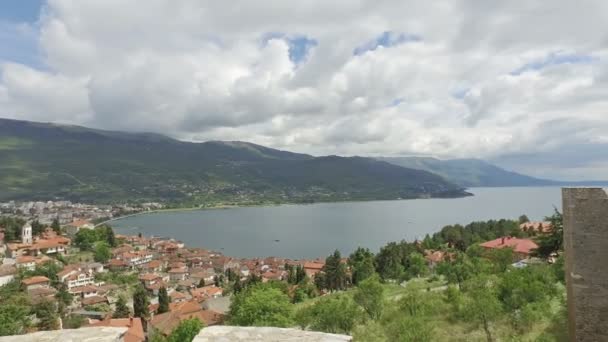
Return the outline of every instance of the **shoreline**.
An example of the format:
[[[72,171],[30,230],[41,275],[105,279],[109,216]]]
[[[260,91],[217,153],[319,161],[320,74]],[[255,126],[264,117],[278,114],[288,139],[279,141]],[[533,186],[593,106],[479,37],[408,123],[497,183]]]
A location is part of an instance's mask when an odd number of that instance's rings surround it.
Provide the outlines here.
[[[332,204],[346,203],[369,202],[396,201],[421,200],[432,199],[443,199],[447,200],[452,199],[458,199],[476,196],[468,191],[467,195],[452,197],[426,197],[410,198],[388,199],[366,199],[360,200],[326,201],[318,201],[307,203],[290,202],[278,203],[250,204],[239,204],[219,205],[207,207],[200,206],[198,207],[173,208],[149,210],[117,217],[95,224],[94,227],[97,227],[115,221],[122,219],[148,214],[171,212],[183,212],[201,210],[219,210],[257,207],[261,208],[266,207],[274,207],[290,205],[304,205],[327,204],[334,203]]]

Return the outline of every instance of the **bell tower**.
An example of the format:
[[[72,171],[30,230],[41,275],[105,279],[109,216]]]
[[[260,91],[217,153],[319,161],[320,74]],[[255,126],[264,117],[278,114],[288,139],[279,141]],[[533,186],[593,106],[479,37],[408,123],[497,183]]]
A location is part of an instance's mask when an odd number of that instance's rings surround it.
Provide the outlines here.
[[[26,223],[22,228],[21,236],[21,240],[23,244],[31,244],[33,243],[32,232],[32,227],[30,223]]]

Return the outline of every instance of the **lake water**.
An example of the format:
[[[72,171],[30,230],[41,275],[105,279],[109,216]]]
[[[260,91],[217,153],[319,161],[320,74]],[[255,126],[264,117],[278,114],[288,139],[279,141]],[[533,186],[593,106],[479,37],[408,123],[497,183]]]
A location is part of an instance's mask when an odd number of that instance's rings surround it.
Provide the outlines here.
[[[268,207],[258,207],[154,213],[130,217],[114,221],[112,225],[118,233],[134,235],[140,232],[144,235],[169,236],[182,241],[188,246],[204,248],[221,251],[226,255],[238,257],[255,257],[274,256],[294,258],[307,258],[324,257],[336,249],[347,255],[360,245],[376,251],[389,241],[422,239],[426,233],[432,234],[448,224],[466,224],[473,221],[504,218],[515,219],[522,214],[528,215],[533,221],[552,214],[554,206],[561,210],[561,189],[556,187],[518,187],[514,188],[473,188],[469,190],[476,196],[456,199],[432,199],[310,204],[306,205],[287,205]]]

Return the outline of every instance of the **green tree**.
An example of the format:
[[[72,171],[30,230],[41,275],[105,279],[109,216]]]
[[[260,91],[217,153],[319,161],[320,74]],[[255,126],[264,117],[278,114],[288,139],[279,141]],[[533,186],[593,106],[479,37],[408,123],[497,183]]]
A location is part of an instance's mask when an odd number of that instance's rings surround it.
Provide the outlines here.
[[[406,273],[410,278],[413,277],[423,276],[429,273],[425,258],[419,253],[413,252],[408,256],[407,260],[407,264]]]
[[[39,321],[37,326],[39,330],[55,330],[59,328],[59,317],[58,317],[56,304],[52,301],[44,300],[35,305],[32,309],[33,313],[35,314]]]
[[[509,266],[514,262],[514,252],[512,248],[508,247],[506,248],[492,249],[486,252],[487,258],[491,260],[495,268],[495,272],[505,272]]]
[[[39,220],[34,220],[31,224],[32,230],[32,234],[33,236],[40,235],[44,230],[45,226],[38,221]]]
[[[377,277],[372,277],[361,281],[354,295],[354,301],[362,307],[370,317],[373,320],[379,319],[382,314],[384,306],[384,288],[380,283]]]
[[[462,315],[465,321],[471,322],[476,327],[481,326],[485,332],[487,341],[491,342],[495,340],[492,334],[491,324],[497,320],[502,314],[502,306],[492,288],[485,281],[476,283],[475,289],[469,292],[467,297],[463,304]]]
[[[525,223],[530,222],[529,217],[528,219],[527,215],[523,214],[524,215],[519,216],[518,220],[519,224],[521,224]]]
[[[0,307],[0,336],[4,336],[21,334],[25,332],[25,328],[29,325],[29,318],[28,318],[30,309],[27,304],[11,303],[4,301]]]
[[[96,241],[98,241],[97,237],[97,233],[93,230],[89,229],[80,229],[76,234],[74,240],[74,244],[82,250],[84,251],[88,251],[92,249]]]
[[[115,310],[113,314],[113,318],[127,318],[129,317],[131,313],[124,296],[120,295],[115,305]]]
[[[173,330],[167,339],[167,342],[191,342],[198,334],[205,325],[197,318],[192,318],[181,321],[179,325]]]
[[[374,255],[369,249],[365,248],[359,247],[349,257],[348,262],[352,272],[352,283],[356,285],[360,282],[372,276],[375,272],[374,259]]]
[[[68,292],[67,287],[65,284],[60,284],[58,287],[58,291],[55,295],[55,298],[61,303],[66,306],[70,306],[72,304],[73,300],[73,295]]]
[[[61,227],[58,218],[54,218],[52,222],[51,227],[57,234],[61,234]]]
[[[269,283],[262,283],[249,287],[234,296],[230,307],[230,316],[229,323],[242,326],[266,326],[287,327],[293,325],[292,314],[293,308],[288,295],[274,285]]]
[[[86,320],[83,316],[79,315],[71,314],[73,315],[69,315],[63,319],[63,328],[66,329],[77,329],[81,327],[85,324]]]
[[[349,334],[356,324],[362,321],[362,312],[360,307],[347,295],[341,294],[337,295],[323,297],[313,304],[299,310],[296,315],[297,323],[304,329],[308,328],[312,330],[330,333],[340,333]]]
[[[159,306],[157,313],[160,314],[164,313],[169,311],[169,307],[170,299],[168,295],[167,291],[165,287],[161,287],[159,290],[158,296]]]
[[[422,317],[408,317],[406,318],[402,318],[396,319],[387,324],[386,330],[386,334],[389,338],[390,341],[401,341],[424,342],[429,342],[436,341],[434,330],[434,326]]]
[[[563,217],[561,213],[556,209],[554,209],[554,213],[551,217],[546,217],[545,220],[549,221],[551,225],[552,229],[550,233],[546,234],[542,234],[538,236],[535,240],[538,246],[538,247],[534,252],[535,255],[543,258],[547,258],[553,254],[563,250]]]
[[[109,248],[107,243],[103,241],[102,241],[95,243],[94,254],[94,259],[96,262],[105,263],[111,258],[111,253],[110,248]]]
[[[117,243],[114,231],[113,230],[110,226],[106,226],[106,240],[107,244],[111,247],[116,247],[117,245]]]
[[[199,282],[198,287],[204,287],[205,285],[205,279],[203,278],[201,278]]]
[[[341,256],[340,252],[336,249],[335,252],[331,255],[326,258],[325,264],[322,269],[325,274],[325,284],[327,289],[332,290],[342,290],[346,288],[346,265],[342,263]]]
[[[149,317],[149,311],[148,307],[150,303],[146,291],[140,284],[136,289],[133,295],[134,317],[140,317],[143,321]]]

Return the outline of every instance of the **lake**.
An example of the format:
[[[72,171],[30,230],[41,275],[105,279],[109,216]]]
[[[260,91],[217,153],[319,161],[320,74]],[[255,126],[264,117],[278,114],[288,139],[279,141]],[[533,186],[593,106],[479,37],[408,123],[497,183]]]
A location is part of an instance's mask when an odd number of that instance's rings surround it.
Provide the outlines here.
[[[473,221],[504,218],[515,219],[524,213],[532,220],[540,220],[544,217],[552,214],[554,206],[561,210],[561,190],[557,187],[517,187],[513,188],[473,188],[468,190],[476,196],[454,199],[429,199],[386,201],[324,203],[305,205],[290,205],[152,213],[116,220],[111,223],[118,233],[134,235],[141,232],[145,236],[168,236],[183,241],[187,246],[204,248],[221,251],[226,255],[238,257],[256,257],[275,256],[293,258],[309,258],[324,257],[336,249],[347,255],[359,246],[367,247],[374,251],[390,241],[422,239],[427,233],[431,234],[450,224],[466,224]]]

